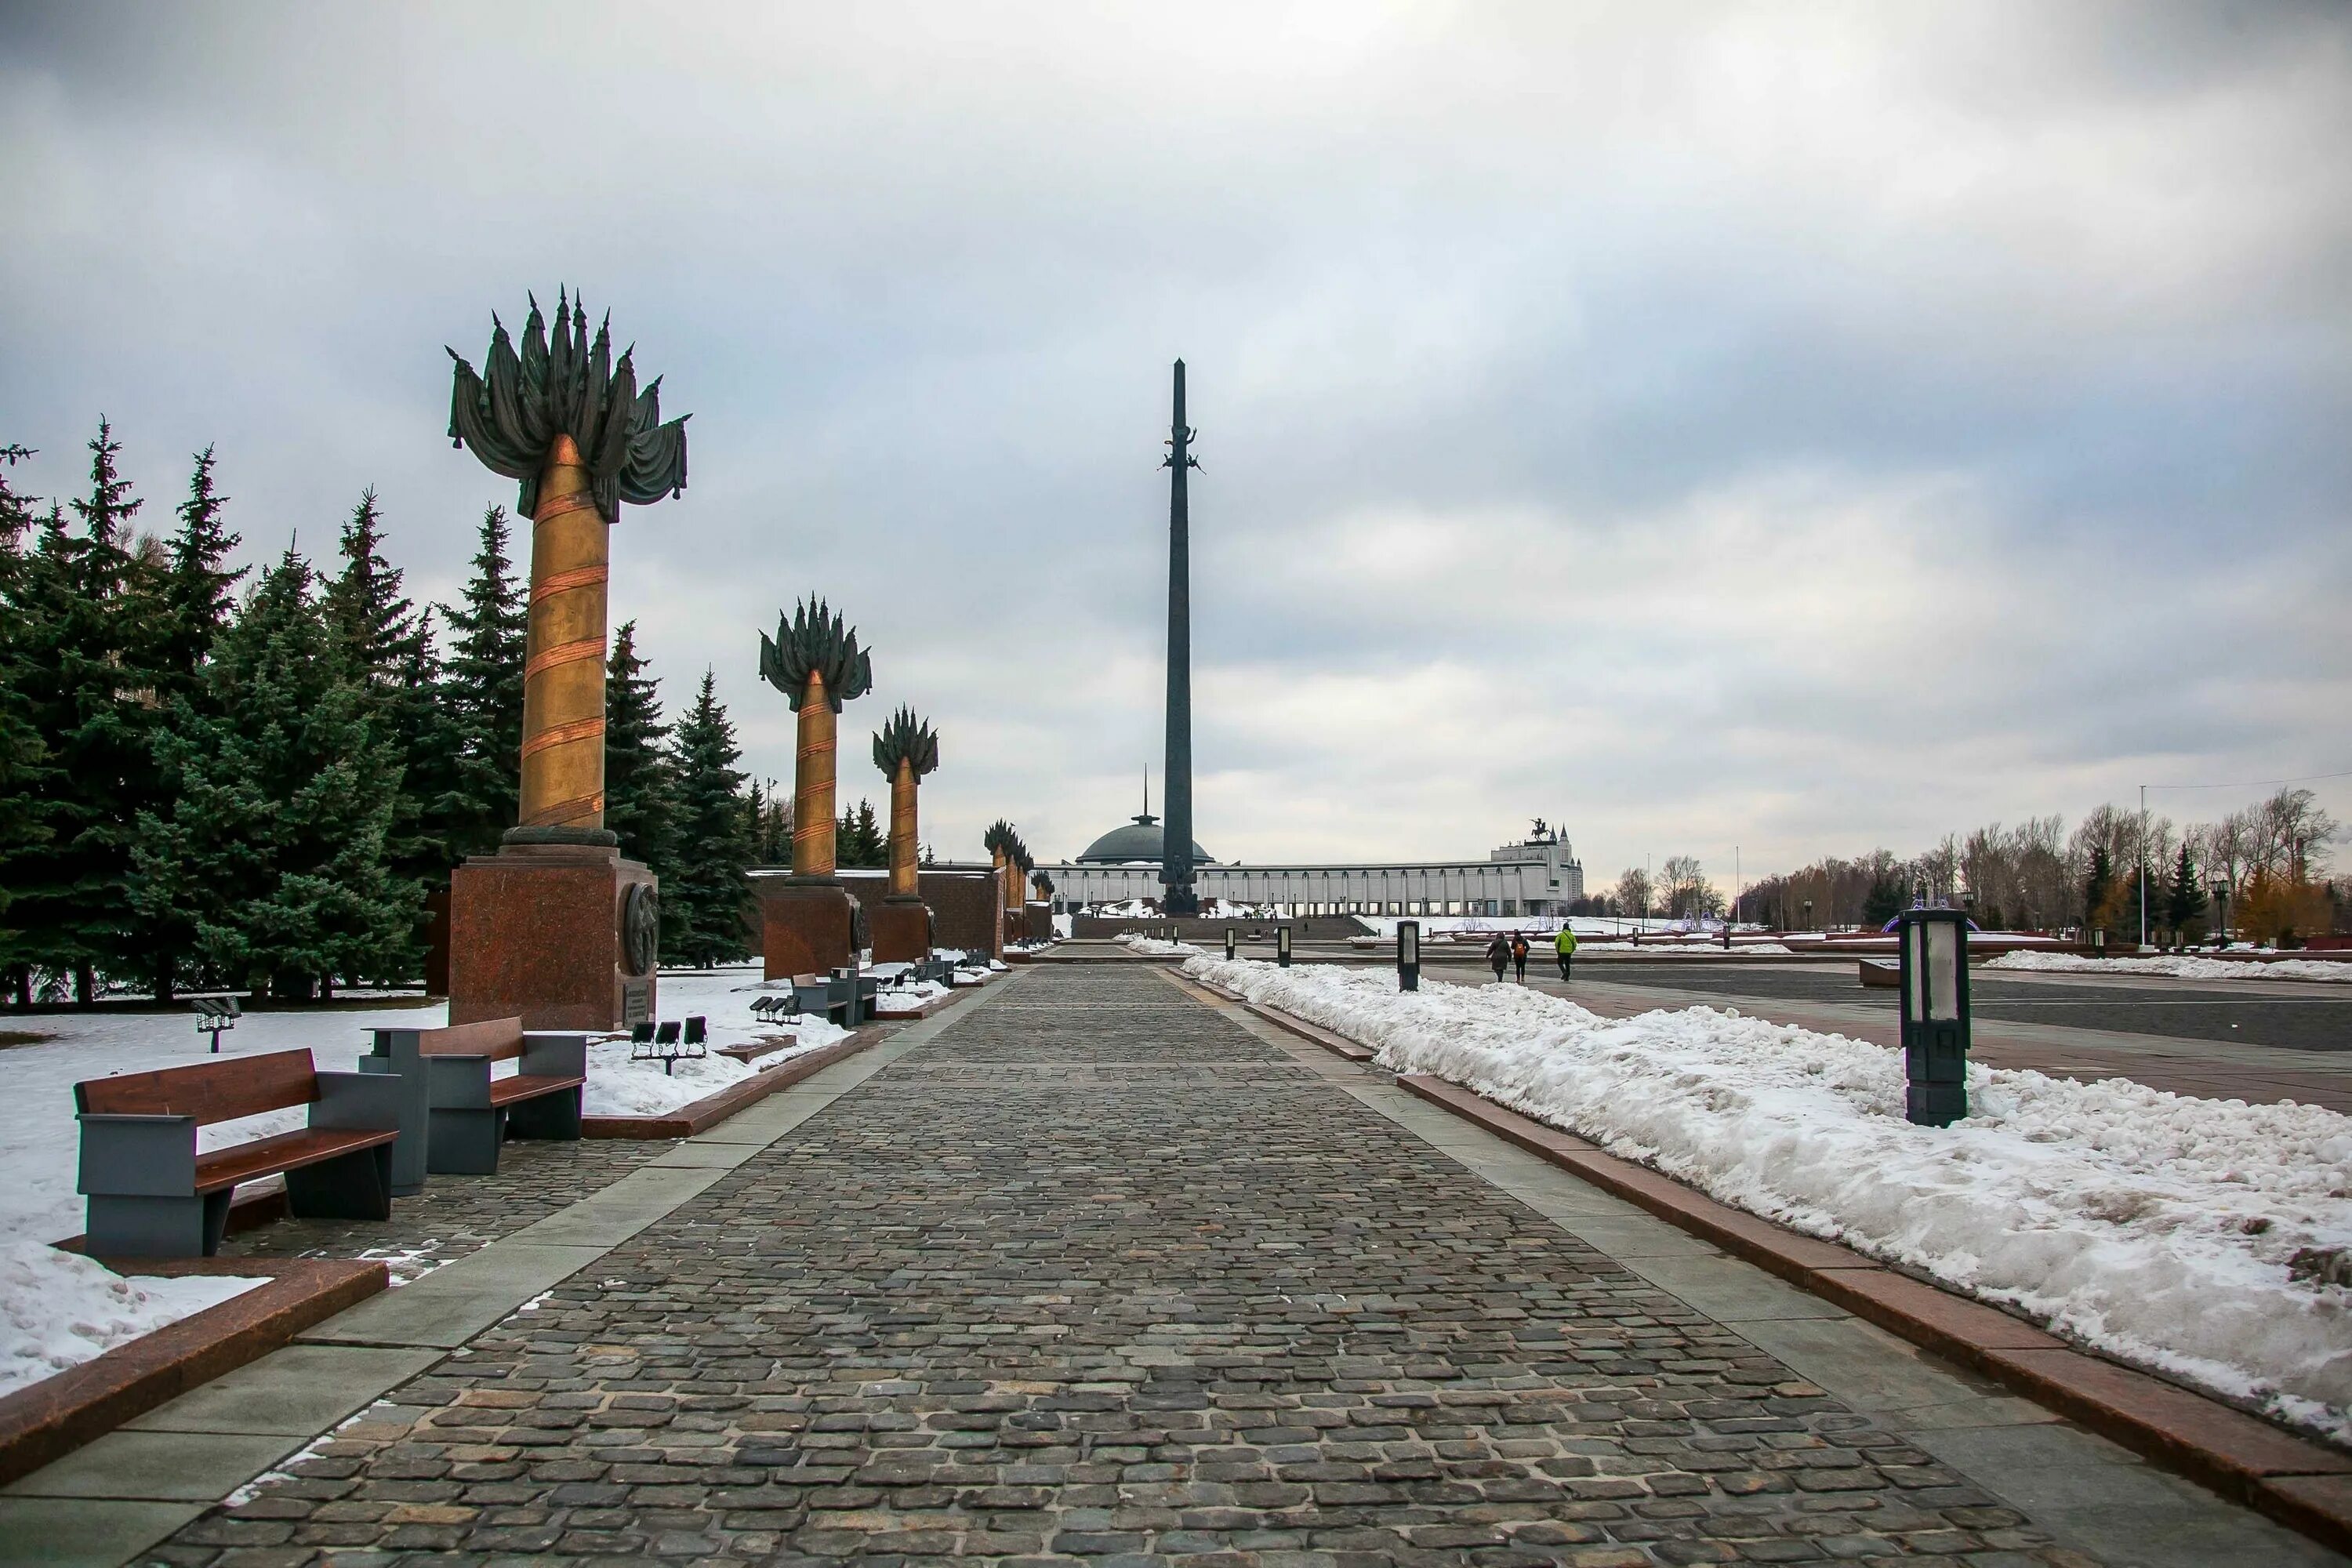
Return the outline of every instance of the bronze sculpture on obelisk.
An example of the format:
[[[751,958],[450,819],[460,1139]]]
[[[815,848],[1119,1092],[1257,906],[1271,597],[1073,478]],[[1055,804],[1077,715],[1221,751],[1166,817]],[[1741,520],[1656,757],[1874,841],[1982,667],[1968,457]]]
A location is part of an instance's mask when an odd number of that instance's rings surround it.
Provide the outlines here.
[[[561,291],[551,331],[533,299],[519,351],[498,319],[482,375],[457,353],[449,436],[495,473],[520,481],[520,511],[532,520],[519,815],[497,855],[471,858],[452,875],[451,1023],[520,1015],[527,1028],[606,1029],[652,1016],[658,934],[656,882],[643,864],[621,858],[615,837],[603,826],[608,534],[623,501],[642,506],[681,491],[687,480],[685,419],[661,420],[658,378],[639,392],[629,350],[612,361],[608,321],[590,338],[584,308]]]

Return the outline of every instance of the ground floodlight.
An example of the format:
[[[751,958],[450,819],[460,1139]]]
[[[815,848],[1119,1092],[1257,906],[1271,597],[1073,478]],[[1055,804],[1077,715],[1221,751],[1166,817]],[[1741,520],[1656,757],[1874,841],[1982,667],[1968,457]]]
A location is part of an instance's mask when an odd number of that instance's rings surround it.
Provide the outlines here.
[[[1400,986],[1402,991],[1417,991],[1421,963],[1420,952],[1420,925],[1418,921],[1408,920],[1399,923],[1397,947]]]
[[[1916,909],[1904,912],[1899,929],[1901,1037],[1906,1056],[1907,1120],[1918,1125],[1944,1126],[1967,1116],[1966,1062],[1971,1029],[1967,976],[1967,915],[1949,909]]]

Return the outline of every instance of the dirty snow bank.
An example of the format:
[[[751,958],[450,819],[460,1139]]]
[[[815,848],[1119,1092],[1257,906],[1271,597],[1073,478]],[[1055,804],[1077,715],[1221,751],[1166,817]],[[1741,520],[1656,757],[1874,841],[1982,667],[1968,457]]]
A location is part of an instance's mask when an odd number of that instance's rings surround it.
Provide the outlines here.
[[[1969,1068],[1970,1119],[1946,1130],[1905,1121],[1902,1057],[1892,1049],[1702,1006],[1611,1020],[1527,987],[1424,984],[1402,994],[1387,971],[1192,958],[1185,972],[1373,1046],[1384,1068],[1438,1076],[1695,1184],[1720,1201],[1926,1274],[1965,1294],[2019,1308],[2072,1338],[2345,1441],[2352,1436],[2352,1289],[2290,1275],[2297,1253],[2352,1247],[2352,1119],[2319,1108],[2191,1099],[2116,1079],[2084,1084],[2022,1070]]]
[[[1129,931],[1114,939],[1139,954],[1147,956],[1206,956],[1206,951],[1193,944],[1168,942]]]
[[[2080,954],[2018,952],[2004,954],[1983,964],[1985,969],[2129,974],[2152,974],[2202,981],[2229,980],[2310,981],[2352,984],[2352,963],[2321,960],[2230,961],[2183,954],[2144,957],[2096,958]]]
[[[33,1240],[16,1239],[0,1243],[0,1395],[11,1393],[91,1359],[104,1352],[263,1284],[264,1279],[214,1276],[176,1278],[120,1277],[88,1258]]]

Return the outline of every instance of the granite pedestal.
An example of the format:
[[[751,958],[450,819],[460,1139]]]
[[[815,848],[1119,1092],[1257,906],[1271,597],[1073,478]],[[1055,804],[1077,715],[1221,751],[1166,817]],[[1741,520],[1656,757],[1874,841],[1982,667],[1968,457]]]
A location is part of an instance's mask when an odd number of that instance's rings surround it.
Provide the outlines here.
[[[654,1016],[656,981],[652,962],[632,968],[623,933],[624,908],[632,886],[653,889],[657,880],[644,864],[623,858],[616,848],[587,845],[508,845],[495,855],[468,858],[452,874],[449,968],[449,1022],[453,1025],[520,1016],[526,1030],[607,1031]]]
[[[931,913],[919,897],[887,897],[871,908],[874,963],[919,962],[930,954]]]
[[[829,879],[761,878],[758,886],[761,910],[763,978],[772,981],[806,973],[825,974],[852,962],[854,900],[838,882]]]

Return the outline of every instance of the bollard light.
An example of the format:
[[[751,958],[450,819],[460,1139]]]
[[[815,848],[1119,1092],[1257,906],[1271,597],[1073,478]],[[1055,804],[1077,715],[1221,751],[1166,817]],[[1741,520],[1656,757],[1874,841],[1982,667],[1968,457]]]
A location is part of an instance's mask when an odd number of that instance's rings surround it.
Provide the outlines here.
[[[1963,910],[1915,909],[1902,914],[1900,929],[1900,1035],[1906,1057],[1907,1120],[1917,1125],[1946,1126],[1967,1116],[1966,1062],[1971,1031],[1967,974],[1967,918]]]
[[[1234,961],[1237,954],[1237,940],[1235,929],[1228,925],[1224,931],[1224,957],[1229,962]]]
[[[1419,952],[1420,941],[1420,926],[1417,921],[1407,920],[1399,922],[1397,949],[1400,987],[1402,991],[1417,991],[1421,963]]]
[[[1292,965],[1293,926],[1286,923],[1277,927],[1276,940],[1278,966],[1286,968]]]
[[[2091,943],[2094,956],[2104,957],[2106,942],[2106,929],[2102,927],[2093,929],[2091,935]]]

